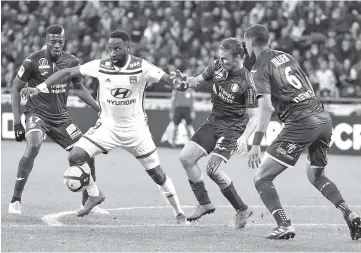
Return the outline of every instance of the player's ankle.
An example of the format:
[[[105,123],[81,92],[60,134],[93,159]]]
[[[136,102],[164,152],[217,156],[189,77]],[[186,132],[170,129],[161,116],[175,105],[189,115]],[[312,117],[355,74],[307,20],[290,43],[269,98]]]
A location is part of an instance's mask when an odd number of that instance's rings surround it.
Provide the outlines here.
[[[93,185],[88,186],[86,190],[87,190],[89,196],[94,197],[98,197],[100,193],[98,188],[96,184],[91,184]]]
[[[292,225],[291,221],[289,218],[288,220],[282,221],[279,226],[282,226],[287,227]]]
[[[17,201],[21,202],[21,198],[13,196],[11,202],[12,203],[16,202]]]

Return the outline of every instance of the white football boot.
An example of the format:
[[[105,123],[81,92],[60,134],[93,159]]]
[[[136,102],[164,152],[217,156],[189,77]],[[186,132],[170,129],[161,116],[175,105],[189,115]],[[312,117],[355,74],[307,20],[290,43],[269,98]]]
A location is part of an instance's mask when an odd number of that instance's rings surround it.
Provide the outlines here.
[[[21,205],[20,201],[16,201],[14,202],[9,204],[8,212],[14,214],[19,214],[23,213],[21,211]]]
[[[110,212],[104,209],[103,209],[97,205],[98,206],[93,207],[91,211],[90,212],[90,213],[99,214],[110,214]],[[81,211],[84,207],[85,206],[81,205],[80,209]]]

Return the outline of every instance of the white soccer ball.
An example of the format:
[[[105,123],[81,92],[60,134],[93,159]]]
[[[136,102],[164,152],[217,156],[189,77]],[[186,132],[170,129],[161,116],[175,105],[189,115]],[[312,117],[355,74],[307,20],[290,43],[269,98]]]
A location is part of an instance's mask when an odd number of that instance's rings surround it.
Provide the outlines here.
[[[65,171],[64,176],[64,183],[68,188],[70,191],[75,192],[83,191],[89,184],[90,178],[90,174],[86,173],[80,166],[71,166]]]

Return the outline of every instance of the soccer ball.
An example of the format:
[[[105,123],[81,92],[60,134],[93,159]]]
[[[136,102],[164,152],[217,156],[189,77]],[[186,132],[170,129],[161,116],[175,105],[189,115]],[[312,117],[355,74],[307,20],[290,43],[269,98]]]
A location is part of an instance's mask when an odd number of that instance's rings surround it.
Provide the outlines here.
[[[75,192],[83,191],[89,184],[90,178],[90,174],[86,173],[80,166],[71,166],[65,171],[64,176],[64,183],[68,188],[70,191]]]

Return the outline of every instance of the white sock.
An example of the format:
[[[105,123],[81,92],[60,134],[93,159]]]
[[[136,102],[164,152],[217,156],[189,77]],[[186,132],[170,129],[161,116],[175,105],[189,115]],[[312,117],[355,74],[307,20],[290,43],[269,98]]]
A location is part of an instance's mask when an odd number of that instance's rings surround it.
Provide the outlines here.
[[[158,185],[158,187],[160,191],[163,195],[169,204],[172,206],[173,210],[175,216],[180,213],[184,213],[180,205],[180,204],[175,188],[171,179],[167,176],[166,177],[166,182],[161,186]]]
[[[94,197],[100,196],[99,195],[99,190],[93,179],[91,175],[91,170],[88,164],[86,162],[81,166],[85,172],[90,174],[90,179],[89,184],[86,188],[86,192],[87,191],[89,196]]]

